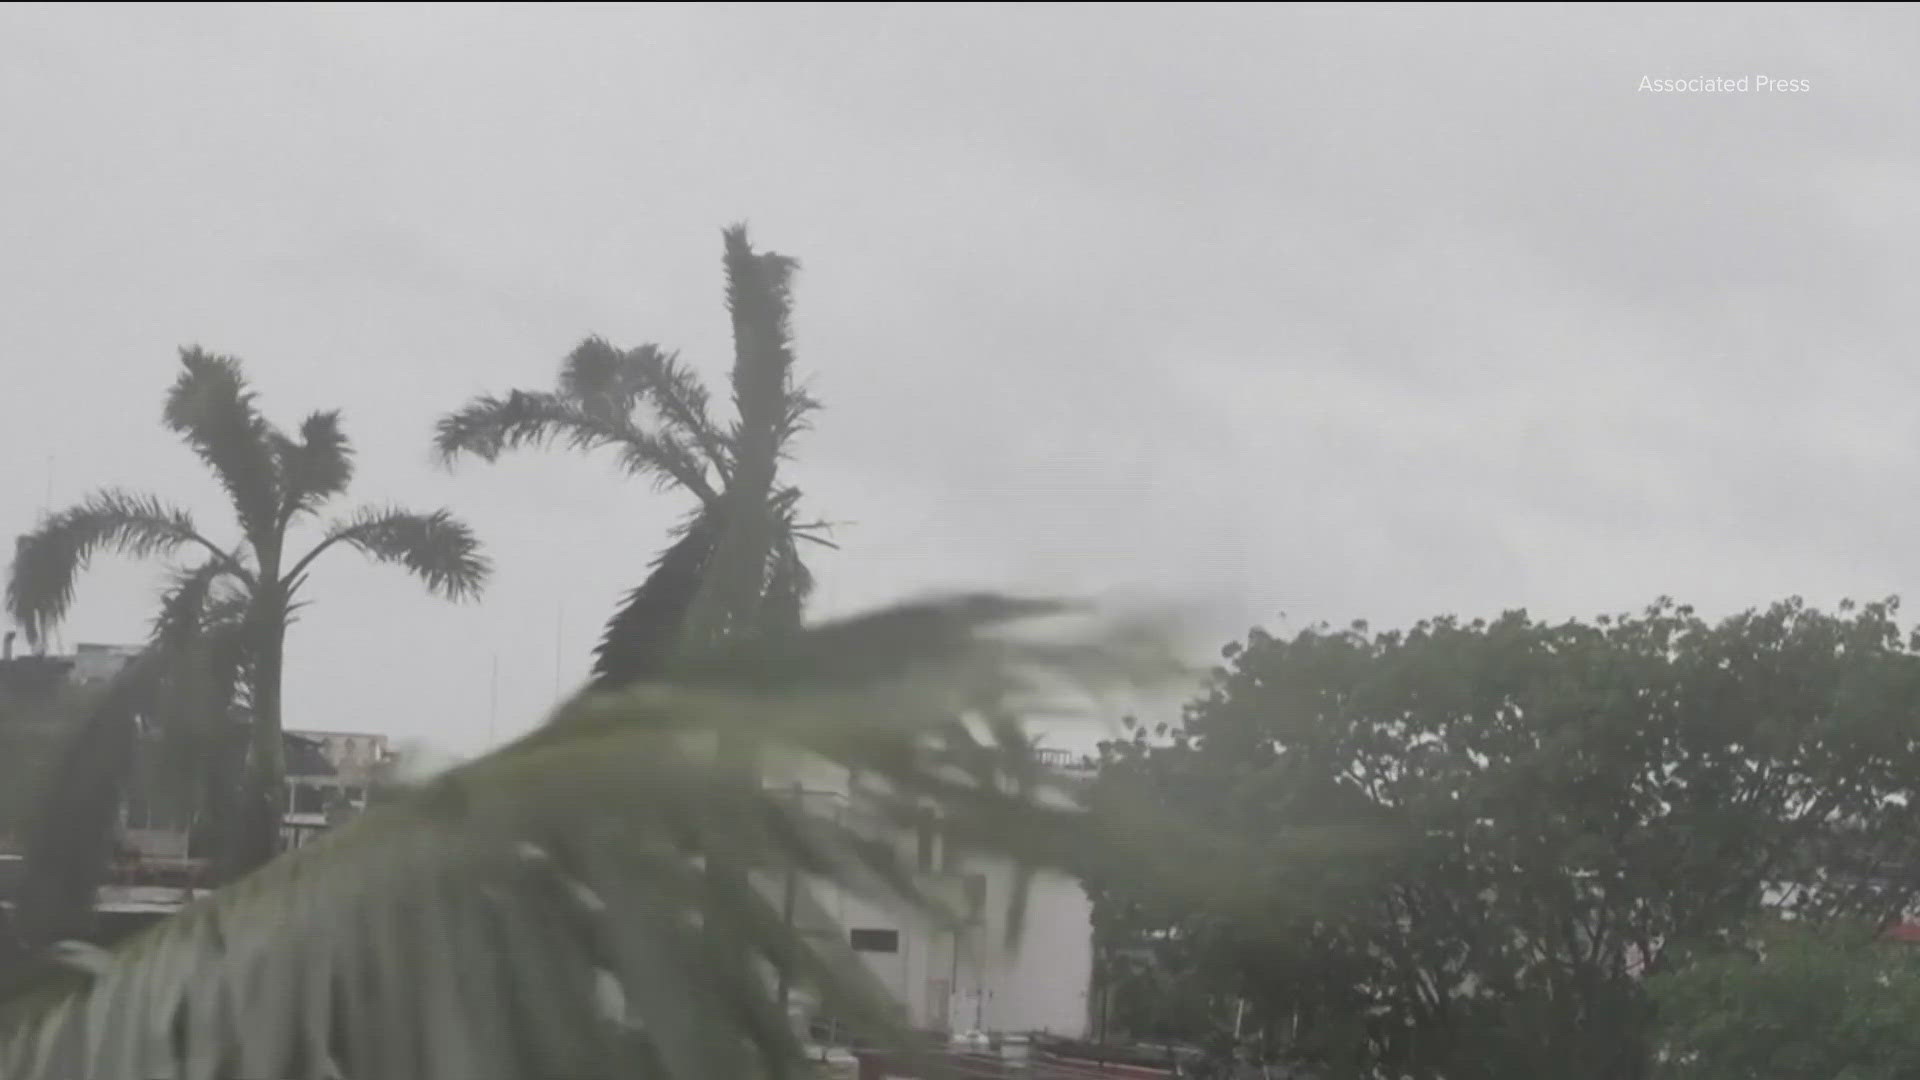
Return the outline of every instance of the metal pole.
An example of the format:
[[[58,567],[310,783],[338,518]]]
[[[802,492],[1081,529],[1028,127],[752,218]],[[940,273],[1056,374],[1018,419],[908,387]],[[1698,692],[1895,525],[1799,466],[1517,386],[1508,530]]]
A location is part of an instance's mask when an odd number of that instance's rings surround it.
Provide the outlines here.
[[[782,946],[782,956],[778,971],[777,1000],[783,1022],[791,1023],[789,1011],[790,973],[792,964],[793,932],[797,899],[797,873],[790,864],[786,871],[783,892],[783,923],[786,933]],[[791,786],[796,815],[804,809],[804,799],[802,785],[797,781]]]

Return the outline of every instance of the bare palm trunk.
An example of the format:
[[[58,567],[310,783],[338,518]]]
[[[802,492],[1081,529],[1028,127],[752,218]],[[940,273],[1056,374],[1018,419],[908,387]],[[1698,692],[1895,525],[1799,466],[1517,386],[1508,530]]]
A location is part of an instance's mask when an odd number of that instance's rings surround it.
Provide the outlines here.
[[[271,860],[278,852],[285,799],[285,770],[281,699],[286,623],[284,601],[270,590],[256,599],[251,640],[250,694],[251,706],[246,775],[235,827],[233,850],[226,877],[242,876]]]

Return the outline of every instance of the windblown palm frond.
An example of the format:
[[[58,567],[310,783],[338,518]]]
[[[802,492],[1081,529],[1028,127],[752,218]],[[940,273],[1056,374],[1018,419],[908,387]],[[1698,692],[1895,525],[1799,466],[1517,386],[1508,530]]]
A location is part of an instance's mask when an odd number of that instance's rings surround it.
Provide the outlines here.
[[[724,231],[724,264],[727,284],[726,301],[732,319],[736,354],[732,377],[735,402],[740,418],[735,437],[743,459],[753,454],[752,440],[771,437],[781,429],[790,411],[788,399],[793,358],[791,347],[791,281],[799,266],[797,259],[775,253],[753,251],[745,225],[735,225]]]
[[[560,396],[581,406],[590,413],[612,419],[625,419],[644,392],[624,352],[596,335],[586,339],[570,353],[562,364],[559,380]]]
[[[625,596],[595,649],[594,686],[603,691],[662,674],[673,662],[675,650],[682,647],[688,619],[724,528],[724,504],[703,508],[675,530],[679,538],[655,559],[645,582]],[[800,626],[805,602],[812,593],[815,579],[798,556],[798,539],[829,543],[815,534],[819,526],[792,521],[800,491],[789,488],[777,495],[774,508],[781,522],[768,562],[766,577],[766,628],[788,633]]]
[[[354,473],[353,451],[340,425],[340,411],[332,410],[313,413],[304,421],[297,441],[275,431],[270,437],[280,478],[278,524],[282,527],[298,515],[314,513],[329,500],[347,491]]]
[[[788,633],[802,625],[805,606],[815,587],[814,576],[799,556],[795,532],[788,528],[777,535],[770,555],[764,617],[767,628],[775,633]]]
[[[627,363],[635,370],[648,398],[661,418],[701,449],[708,461],[720,474],[723,481],[729,479],[732,466],[732,448],[728,436],[709,416],[709,394],[694,373],[679,362],[677,354],[643,344],[626,354]]]
[[[594,686],[604,691],[663,674],[673,661],[687,614],[697,595],[721,531],[722,511],[714,507],[704,509],[679,528],[680,537],[654,560],[647,579],[624,598],[595,650]]]
[[[180,350],[182,370],[166,399],[162,417],[167,427],[180,435],[210,467],[225,488],[241,525],[251,541],[274,535],[279,508],[279,478],[272,443],[273,428],[259,413],[238,359],[207,353],[196,346]]]
[[[728,463],[725,438],[708,414],[708,393],[695,374],[680,363],[677,355],[650,344],[623,351],[595,336],[584,341],[563,362],[559,378],[559,396],[597,414],[625,418],[643,399],[650,403],[663,427],[695,444],[708,457],[708,463],[724,471]]]
[[[163,648],[187,642],[206,633],[211,626],[245,613],[246,595],[232,587],[232,566],[241,564],[241,557],[237,555],[225,559],[210,560],[192,567],[176,570],[161,593],[159,608],[150,629],[150,640]]]
[[[187,512],[151,496],[110,489],[90,494],[77,505],[54,515],[18,541],[7,593],[8,613],[26,632],[29,641],[39,641],[62,618],[73,600],[75,577],[101,548],[136,557],[172,552],[184,546],[199,544],[221,559],[227,555],[200,534]]]
[[[774,791],[747,792],[715,782],[714,747],[737,739],[756,753],[852,766],[878,782],[879,813],[903,825],[927,802],[980,847],[1055,862],[1087,834],[1085,817],[1003,781],[1016,766],[966,721],[971,714],[999,727],[1032,691],[1119,686],[1166,670],[1163,647],[1104,632],[1051,645],[995,633],[1009,618],[1054,607],[972,597],[911,607],[727,651],[699,662],[697,679],[670,678],[576,700],[551,724],[506,748],[430,782],[196,905],[109,954],[95,954],[0,1001],[0,1074],[15,1080],[352,1076],[356,1080],[490,1080],[632,1076],[735,1080],[792,1058],[797,1048],[775,1003],[771,964],[785,963],[793,981],[877,1041],[900,1034],[900,1015],[843,941],[796,934],[769,896],[785,871],[826,876],[883,900],[932,903],[854,830]],[[708,934],[722,933],[760,962],[747,968],[708,964]],[[748,871],[738,887],[716,882],[701,866],[718,858]],[[802,889],[803,919],[828,917]]]
[[[610,447],[618,450],[623,467],[635,475],[649,475],[660,481],[678,483],[708,498],[714,494],[699,462],[685,446],[671,437],[646,432],[624,417],[610,417],[556,394],[513,391],[505,399],[482,395],[437,423],[435,445],[443,464],[450,464],[464,453],[492,462],[503,452],[563,441],[573,449],[587,451]]]
[[[222,872],[231,870],[239,854],[214,836],[232,826],[245,753],[247,708],[252,698],[247,689],[252,675],[248,595],[232,583],[220,565],[209,563],[176,573],[173,586],[164,593],[149,648],[157,667],[146,709],[150,738],[142,744],[147,780],[157,795],[169,794],[195,811],[196,841],[216,854]]]
[[[345,521],[336,523],[318,545],[298,562],[287,577],[297,583],[306,567],[326,549],[337,543],[344,543],[377,560],[402,565],[422,580],[435,593],[453,601],[478,595],[490,573],[490,561],[480,553],[480,545],[471,528],[444,510],[422,513],[395,507],[370,507],[361,509]]]

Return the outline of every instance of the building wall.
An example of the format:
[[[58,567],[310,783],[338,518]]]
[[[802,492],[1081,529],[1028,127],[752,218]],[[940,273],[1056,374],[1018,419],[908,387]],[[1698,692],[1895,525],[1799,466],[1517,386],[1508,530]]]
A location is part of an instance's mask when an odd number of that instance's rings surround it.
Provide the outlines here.
[[[338,732],[301,730],[288,733],[319,742],[326,757],[348,782],[364,783],[392,756],[386,735],[357,732]]]
[[[929,1030],[1045,1031],[1067,1037],[1084,1037],[1088,1026],[1088,998],[1093,962],[1091,904],[1077,882],[1060,874],[1038,874],[1030,881],[1024,933],[1014,946],[1007,943],[1008,916],[1018,874],[1005,860],[948,850],[935,831],[928,845],[915,833],[886,835],[901,866],[913,870],[923,890],[946,899],[956,912],[968,910],[968,877],[985,879],[978,921],[957,930],[940,914],[915,910],[908,905],[879,903],[830,881],[807,881],[807,895],[813,900],[815,926],[797,917],[797,927],[850,942],[853,930],[893,931],[897,936],[896,952],[859,952],[863,964],[903,1003],[914,1026]],[[859,791],[842,770],[791,764],[785,770],[770,770],[769,786],[800,784],[816,812],[839,814],[862,834],[877,835],[879,824],[861,819]]]
[[[1017,949],[994,948],[986,977],[988,1030],[1042,1031],[1067,1038],[1084,1038],[1089,1025],[1089,996],[1093,966],[1092,903],[1076,880],[1051,872],[1037,874],[1031,883],[1022,937]],[[1005,913],[1012,893],[1013,879],[1009,872],[991,880],[1002,892],[989,894],[989,912]],[[1005,927],[1003,914],[993,928],[995,943],[1003,939]]]

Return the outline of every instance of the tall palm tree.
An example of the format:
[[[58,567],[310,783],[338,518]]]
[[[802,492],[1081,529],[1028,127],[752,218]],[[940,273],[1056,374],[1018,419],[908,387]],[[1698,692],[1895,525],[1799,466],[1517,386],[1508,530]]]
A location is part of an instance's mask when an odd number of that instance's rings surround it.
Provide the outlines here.
[[[786,960],[798,982],[870,1040],[904,1036],[898,1008],[841,937],[795,934],[765,884],[792,869],[833,880],[883,901],[941,908],[856,828],[776,791],[741,792],[712,785],[716,736],[737,736],[763,754],[801,755],[857,769],[874,780],[875,813],[903,829],[931,802],[958,839],[1036,865],[1059,866],[1102,837],[1139,838],[1134,821],[1096,821],[1036,788],[1011,715],[1084,700],[1084,691],[1151,682],[1173,670],[1163,640],[1109,631],[1041,641],[1001,632],[1056,607],[992,596],[905,606],[787,635],[682,652],[661,674],[619,692],[583,693],[553,723],[389,802],[108,952],[75,949],[0,997],[0,1075],[13,1080],[280,1077],[392,1080],[643,1077],[744,1080],[771,1072],[798,1052],[765,976],[707,963],[705,936],[719,932],[765,966]],[[700,862],[720,856],[758,877],[716,896]],[[807,889],[799,891],[805,921],[832,920]]]
[[[797,633],[813,580],[798,556],[797,541],[819,538],[820,523],[802,524],[794,516],[799,492],[777,484],[778,462],[817,404],[792,380],[791,285],[798,261],[779,254],[754,252],[743,224],[723,230],[723,264],[735,352],[731,380],[737,419],[723,431],[708,414],[708,392],[674,355],[650,344],[623,351],[596,337],[583,342],[563,363],[557,390],[479,398],[439,421],[435,445],[447,463],[467,452],[491,461],[507,448],[565,440],[577,449],[616,448],[627,470],[691,492],[699,503],[675,542],[656,559],[647,578],[617,610],[597,651],[594,686],[609,689],[667,669],[675,658],[733,639]],[[759,772],[747,742],[725,731],[720,736],[725,767],[713,780],[742,801],[757,795]],[[720,854],[706,859],[709,902],[717,905],[744,887],[743,869]],[[716,970],[746,972],[746,959],[734,939],[716,932],[708,934],[709,962]]]
[[[33,643],[43,641],[70,608],[78,573],[99,550],[144,557],[199,550],[205,561],[182,575],[167,605],[173,617],[200,619],[213,611],[239,621],[241,648],[231,665],[244,689],[248,720],[247,805],[238,864],[253,867],[270,857],[277,838],[284,769],[282,742],[282,678],[286,634],[313,563],[331,549],[347,547],[410,571],[438,595],[457,600],[477,595],[490,569],[470,528],[443,509],[424,513],[391,506],[365,506],[327,523],[316,542],[303,550],[289,547],[290,532],[346,492],[354,473],[353,452],[336,411],[314,412],[291,437],[261,416],[239,360],[193,348],[180,350],[181,369],[165,400],[162,420],[202,458],[226,491],[239,525],[239,543],[216,544],[184,510],[150,495],[105,488],[47,519],[19,541],[7,589],[7,610]]]
[[[825,543],[821,524],[798,519],[798,490],[778,484],[777,466],[817,403],[793,382],[790,317],[794,258],[752,250],[744,225],[724,229],[724,264],[735,351],[731,383],[737,419],[725,429],[710,415],[708,391],[675,354],[650,344],[623,350],[596,336],[583,341],[563,362],[556,389],[479,397],[438,421],[434,446],[448,465],[467,454],[492,462],[508,450],[563,442],[576,450],[614,449],[627,472],[694,495],[697,505],[641,585],[625,597],[596,652],[595,685],[609,687],[662,671],[674,652],[749,630],[760,632],[797,627],[813,581],[796,550],[799,542]]]

